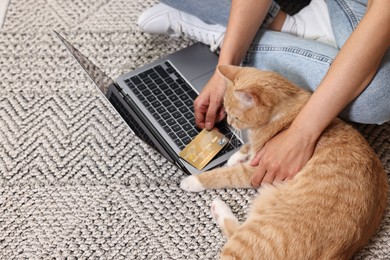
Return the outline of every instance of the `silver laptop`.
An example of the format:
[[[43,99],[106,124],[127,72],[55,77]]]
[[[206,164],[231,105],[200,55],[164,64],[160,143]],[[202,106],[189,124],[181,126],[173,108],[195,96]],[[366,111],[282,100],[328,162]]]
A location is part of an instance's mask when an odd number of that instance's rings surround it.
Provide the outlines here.
[[[205,44],[197,43],[165,57],[120,76],[114,80],[109,77],[59,34],[54,32],[108,100],[136,135],[169,160],[187,173],[194,174],[202,172],[224,164],[230,157],[243,143],[241,139],[233,133],[232,129],[224,122],[219,123],[215,126],[231,141],[215,157],[211,162],[200,171],[178,156],[180,152],[200,131],[195,125],[193,106],[193,102],[213,74],[218,58]]]

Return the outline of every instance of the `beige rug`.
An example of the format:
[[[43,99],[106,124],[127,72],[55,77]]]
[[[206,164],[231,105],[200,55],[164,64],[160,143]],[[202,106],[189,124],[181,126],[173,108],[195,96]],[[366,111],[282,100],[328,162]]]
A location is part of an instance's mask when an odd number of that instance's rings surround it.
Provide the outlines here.
[[[52,28],[60,32],[103,70],[113,77],[186,46],[191,43],[186,39],[172,39],[144,34],[139,31],[135,22],[142,11],[154,4],[156,0],[12,0],[7,11],[7,17],[0,33],[0,259],[96,258],[103,259],[216,259],[225,239],[209,213],[209,205],[217,195],[230,205],[239,218],[243,219],[255,194],[254,190],[232,190],[208,191],[196,194],[184,192],[177,185],[184,175],[160,156],[141,143],[127,128],[53,34]],[[388,212],[378,232],[366,247],[357,254],[356,259],[390,259],[390,212]],[[390,124],[379,126],[358,126],[359,130],[365,135],[381,159],[390,174]]]

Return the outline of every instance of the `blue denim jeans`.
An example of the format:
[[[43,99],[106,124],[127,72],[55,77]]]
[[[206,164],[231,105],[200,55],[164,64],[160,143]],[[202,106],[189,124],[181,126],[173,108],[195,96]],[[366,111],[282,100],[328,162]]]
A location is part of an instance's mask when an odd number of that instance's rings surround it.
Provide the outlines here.
[[[314,40],[305,39],[284,33],[267,30],[265,25],[259,30],[243,61],[242,65],[256,67],[260,69],[276,71],[303,88],[313,93],[325,75],[338,52],[355,28],[365,13],[368,0],[327,0],[331,24],[336,40],[337,48]],[[390,120],[390,49],[385,55],[375,77],[364,91],[341,112],[340,117],[346,120],[360,123],[381,124]],[[209,0],[161,0],[162,2],[175,8],[198,17],[207,23],[218,23],[226,26],[228,19],[231,0],[213,0],[211,6]],[[278,5],[274,2],[271,7],[265,23],[269,23],[279,10]]]

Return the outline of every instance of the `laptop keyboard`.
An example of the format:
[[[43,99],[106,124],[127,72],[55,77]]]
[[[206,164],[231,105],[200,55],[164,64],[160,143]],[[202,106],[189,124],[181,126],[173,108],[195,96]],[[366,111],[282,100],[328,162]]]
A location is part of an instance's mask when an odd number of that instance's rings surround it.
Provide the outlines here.
[[[199,131],[195,126],[193,103],[198,94],[192,88],[168,61],[163,64],[158,65],[139,74],[124,80],[131,90],[140,100],[158,122],[164,129],[181,150],[196,136],[198,135]],[[230,139],[230,143],[220,152],[224,153],[229,152],[242,144],[240,140],[232,133],[225,123],[221,123],[216,126],[226,137]]]

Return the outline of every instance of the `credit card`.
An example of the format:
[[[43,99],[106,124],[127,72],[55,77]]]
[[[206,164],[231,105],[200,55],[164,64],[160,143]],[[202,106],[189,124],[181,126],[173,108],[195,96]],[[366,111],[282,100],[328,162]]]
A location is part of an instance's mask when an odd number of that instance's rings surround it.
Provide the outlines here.
[[[202,170],[229,141],[226,137],[215,128],[213,130],[209,131],[205,129],[200,132],[178,155],[185,160],[190,164],[199,170]]]

